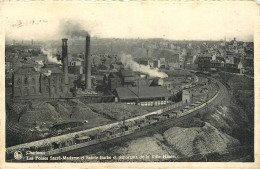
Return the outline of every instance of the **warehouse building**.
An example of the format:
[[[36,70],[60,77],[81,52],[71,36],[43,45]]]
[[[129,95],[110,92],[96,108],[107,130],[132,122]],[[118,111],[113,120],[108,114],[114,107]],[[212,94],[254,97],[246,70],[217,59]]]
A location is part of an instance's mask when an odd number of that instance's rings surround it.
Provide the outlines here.
[[[129,104],[145,106],[153,106],[164,105],[171,102],[169,99],[171,95],[170,94],[165,86],[157,86],[151,87],[145,86],[143,87],[120,87],[116,88],[116,93],[115,102],[119,102]]]

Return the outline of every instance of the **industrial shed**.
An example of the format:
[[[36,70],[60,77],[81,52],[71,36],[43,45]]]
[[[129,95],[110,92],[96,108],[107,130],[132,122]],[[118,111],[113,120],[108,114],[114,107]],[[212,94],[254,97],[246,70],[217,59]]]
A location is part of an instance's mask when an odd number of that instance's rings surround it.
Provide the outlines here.
[[[155,106],[162,105],[166,104],[170,102],[169,100],[170,94],[165,86],[159,86],[149,87],[146,86],[142,87],[120,87],[116,88],[116,95],[115,102],[119,102],[123,103],[130,104],[145,106]]]

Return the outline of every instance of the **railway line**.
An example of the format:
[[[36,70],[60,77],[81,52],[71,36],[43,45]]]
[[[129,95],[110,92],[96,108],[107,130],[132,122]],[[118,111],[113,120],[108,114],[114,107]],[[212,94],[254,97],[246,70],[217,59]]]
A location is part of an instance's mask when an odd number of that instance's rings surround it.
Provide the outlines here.
[[[88,135],[85,135],[76,137],[75,132],[73,138],[76,138],[76,140],[83,140],[83,142],[75,143],[70,141],[68,144],[72,145],[67,148],[66,143],[60,143],[59,147],[65,147],[57,149],[57,144],[55,150],[55,145],[51,145],[54,150],[49,151],[46,148],[43,150],[49,152],[45,155],[52,155],[52,156],[68,154],[79,154],[80,151],[85,152],[92,149],[92,147],[98,147],[103,145],[115,144],[119,140],[121,141],[126,139],[139,137],[148,133],[152,133],[163,129],[164,128],[168,128],[172,126],[178,122],[190,117],[195,116],[199,112],[203,111],[204,107],[212,107],[220,103],[227,92],[227,91],[224,85],[217,81],[211,79],[214,85],[216,83],[219,89],[215,96],[210,96],[211,100],[205,100],[205,102],[196,102],[200,105],[196,107],[195,106],[190,109],[183,109],[185,105],[179,106],[172,106],[174,105],[169,106],[165,109],[160,110],[143,116],[127,120],[123,123],[129,123],[127,128],[117,127],[120,124],[122,127],[122,123],[115,123],[101,127],[105,132],[90,136],[91,131],[95,131],[96,129],[89,130]],[[147,117],[153,115],[158,116],[158,117],[151,118]],[[211,86],[210,90],[214,91],[214,87]],[[166,119],[164,115],[168,115],[168,119]],[[171,119],[169,117],[171,113]],[[129,124],[135,122],[135,124]],[[11,149],[16,149],[14,148],[8,148]],[[176,112],[171,112],[174,110]],[[180,111],[182,108],[182,112]],[[108,137],[108,133],[110,133]]]
[[[146,126],[141,130],[138,132],[127,135],[123,137],[118,138],[101,143],[90,146],[61,153],[53,155],[54,156],[82,156],[88,154],[93,154],[97,152],[105,150],[109,147],[113,147],[118,146],[125,144],[126,141],[130,141],[140,137],[149,136],[150,136],[157,133],[161,133],[161,132],[166,130],[173,126],[177,123],[186,119],[197,115],[197,113],[206,111],[204,107],[197,110],[183,116],[178,117],[180,118],[171,119],[153,124],[153,125]],[[213,79],[212,80],[213,83],[217,83],[219,87],[219,92],[217,97],[213,101],[208,104],[208,108],[211,109],[215,106],[221,103],[222,100],[227,96],[227,92],[228,92],[225,86],[221,83]]]

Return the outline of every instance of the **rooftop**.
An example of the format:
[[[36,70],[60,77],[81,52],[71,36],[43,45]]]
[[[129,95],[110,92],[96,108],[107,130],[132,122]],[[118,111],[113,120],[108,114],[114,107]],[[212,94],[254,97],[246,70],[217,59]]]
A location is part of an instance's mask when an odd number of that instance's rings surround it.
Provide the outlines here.
[[[41,72],[37,72],[34,68],[34,65],[23,65],[23,66],[17,69],[14,73],[17,74],[37,74]]]
[[[146,98],[164,97],[169,97],[170,95],[170,94],[165,86],[156,86],[152,87],[142,86],[144,87],[139,87],[139,90],[138,87],[131,87],[125,88],[127,87],[122,87],[116,88],[116,91],[120,99],[129,99]]]

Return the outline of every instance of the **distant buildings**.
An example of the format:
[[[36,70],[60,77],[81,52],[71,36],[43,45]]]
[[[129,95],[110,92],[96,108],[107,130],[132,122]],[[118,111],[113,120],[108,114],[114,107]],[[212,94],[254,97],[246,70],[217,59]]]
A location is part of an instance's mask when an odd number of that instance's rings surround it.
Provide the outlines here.
[[[96,90],[101,91],[110,91],[107,93],[112,94],[119,88],[133,88],[140,87],[148,90],[151,87],[161,87],[160,91],[166,89],[172,97],[183,90],[183,86],[187,85],[194,78],[187,75],[182,75],[180,72],[185,69],[197,69],[203,71],[209,71],[213,72],[224,71],[236,73],[244,73],[253,74],[254,70],[254,57],[253,43],[241,42],[235,39],[230,42],[221,41],[219,42],[173,42],[161,40],[148,41],[137,43],[141,45],[143,53],[147,52],[146,57],[135,59],[136,62],[151,68],[156,68],[175,73],[176,74],[163,79],[151,77],[145,74],[134,72],[124,68],[119,53],[109,53],[103,52],[91,54],[91,59],[89,62],[92,70],[92,74],[88,76],[91,80],[91,84],[94,84]],[[5,64],[6,74],[6,78],[9,78],[8,85],[13,73],[13,96],[17,98],[36,96],[43,97],[49,97],[54,98],[65,97],[69,91],[69,86],[73,88],[73,79],[76,81],[74,85],[76,91],[80,88],[85,89],[86,81],[85,64],[85,55],[81,53],[77,54],[73,53],[73,57],[68,60],[68,73],[63,64],[63,71],[58,67],[61,65],[54,65],[49,63],[46,56],[41,53],[40,47],[35,45],[31,46],[20,45],[16,45],[6,46],[6,60]],[[39,71],[34,68],[35,62],[42,59],[44,65]],[[66,71],[66,77],[70,79],[64,87],[63,83],[65,76]],[[59,55],[58,59],[62,60],[63,56]],[[156,98],[154,95],[152,98]]]

